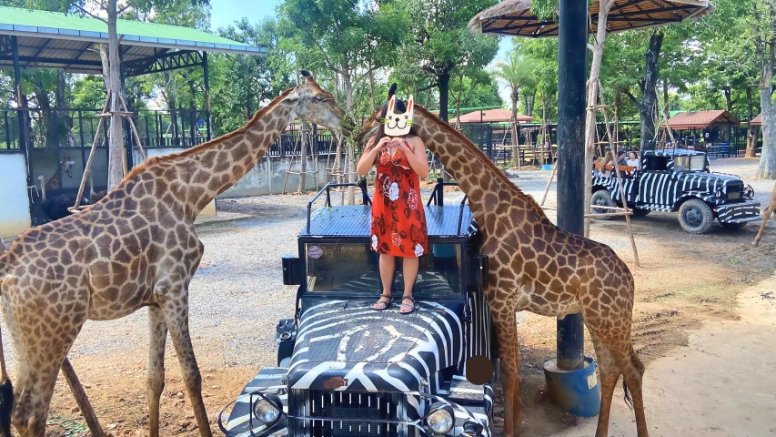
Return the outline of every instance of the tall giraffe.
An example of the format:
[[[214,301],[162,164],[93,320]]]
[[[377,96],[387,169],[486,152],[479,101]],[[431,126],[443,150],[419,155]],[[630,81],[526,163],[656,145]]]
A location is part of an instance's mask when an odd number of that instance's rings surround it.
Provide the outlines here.
[[[768,205],[762,212],[763,217],[763,221],[754,240],[752,244],[755,246],[758,246],[760,240],[764,234],[766,225],[771,217],[776,214],[776,185],[774,185],[772,196]]]
[[[504,436],[515,436],[520,426],[519,366],[515,312],[526,310],[542,315],[562,318],[569,314],[582,312],[597,354],[602,388],[602,398],[596,436],[607,437],[611,399],[619,375],[623,374],[627,393],[631,390],[639,437],[648,436],[642,398],[642,376],[645,368],[634,351],[631,341],[631,321],[634,296],[634,280],[626,264],[606,245],[560,230],[547,217],[534,199],[520,190],[471,141],[422,107],[415,104],[413,125],[428,149],[436,155],[467,195],[474,216],[483,234],[482,252],[489,257],[488,285],[483,291],[488,301],[497,333],[501,363],[505,410]],[[379,122],[381,111],[377,111],[363,125],[357,137],[360,143],[383,127]]]
[[[11,420],[22,436],[42,436],[58,371],[85,321],[116,319],[128,315],[145,306],[149,307],[150,349],[147,380],[151,436],[158,436],[160,396],[164,385],[164,357],[166,337],[169,331],[177,354],[201,436],[212,436],[201,392],[201,379],[191,342],[188,324],[188,286],[204,252],[193,223],[200,210],[254,167],[280,133],[296,118],[323,125],[337,131],[349,130],[351,125],[331,94],[321,89],[309,73],[303,70],[306,80],[296,87],[285,91],[238,130],[181,153],[149,159],[131,171],[115,189],[93,206],[65,218],[26,231],[0,255],[0,287],[4,317],[12,335],[17,356],[16,400]],[[0,390],[0,424],[11,416],[11,402],[2,402],[12,389],[5,370],[4,359],[1,355],[3,385]],[[1,430],[5,436],[10,437],[10,430]]]
[[[59,189],[60,187],[63,173],[67,175],[70,178],[72,178],[72,168],[76,163],[68,157],[66,157],[58,163],[57,169],[53,175],[48,180],[45,185],[45,189],[44,193],[53,190]]]

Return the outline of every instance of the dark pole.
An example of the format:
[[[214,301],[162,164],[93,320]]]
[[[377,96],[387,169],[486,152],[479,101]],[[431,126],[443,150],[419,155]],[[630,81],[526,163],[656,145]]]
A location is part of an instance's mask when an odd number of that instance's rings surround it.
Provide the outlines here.
[[[558,173],[557,194],[558,198],[557,219],[558,228],[568,232],[583,236],[584,204],[584,177],[590,177],[589,172],[584,171],[584,149],[586,63],[588,20],[588,0],[560,0],[559,17],[559,58]],[[560,369],[569,370],[582,368],[584,364],[583,339],[583,320],[581,314],[572,314],[557,322],[557,364]]]
[[[203,70],[204,82],[205,94],[206,128],[207,140],[209,141],[211,138],[211,102],[210,95],[209,72],[208,57],[207,52],[203,52],[202,56],[203,60]]]
[[[30,172],[30,168],[28,150],[26,141],[25,122],[27,115],[27,108],[23,106],[23,102],[20,66],[17,37],[13,36],[11,39],[15,88],[17,105],[17,116],[19,132],[19,143],[20,149],[25,156],[25,160],[27,165],[27,180],[28,186],[32,186],[32,180]]]

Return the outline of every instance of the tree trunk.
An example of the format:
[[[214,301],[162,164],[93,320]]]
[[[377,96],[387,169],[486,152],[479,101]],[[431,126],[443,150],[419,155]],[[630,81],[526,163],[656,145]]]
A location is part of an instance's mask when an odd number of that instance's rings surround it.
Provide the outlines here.
[[[117,0],[109,0],[107,9],[109,41],[108,45],[109,55],[109,75],[108,79],[111,98],[110,106],[109,153],[107,190],[109,191],[121,181],[126,173],[124,141],[121,115],[116,112],[120,110],[119,99],[121,93],[119,47],[119,42],[117,34]]]
[[[640,147],[642,154],[644,150],[654,150],[655,146],[654,140],[656,136],[656,130],[654,117],[656,108],[657,94],[656,86],[659,79],[659,57],[664,37],[664,33],[657,31],[651,35],[648,48],[645,54],[646,71],[645,76],[642,101],[639,107],[639,112],[641,123],[641,140]]]
[[[344,67],[343,80],[343,85],[346,103],[346,112],[349,116],[353,114],[353,85],[351,76],[348,69]],[[354,172],[355,167],[355,153],[354,149],[355,145],[351,140],[346,143],[347,165],[347,181],[350,183],[356,183]],[[348,205],[355,205],[355,191],[352,186],[348,188]]]
[[[525,103],[525,115],[533,116],[535,104],[535,99],[537,91],[534,89],[529,92],[524,93]]]
[[[746,86],[746,91],[748,110],[748,118],[749,122],[747,132],[747,142],[745,154],[745,158],[755,158],[755,152],[757,136],[757,128],[750,124],[754,117],[754,102],[752,88],[751,86]]]
[[[439,103],[439,117],[446,122],[448,121],[448,110],[449,88],[450,74],[448,70],[443,73],[438,75]]]
[[[511,142],[513,162],[519,169],[521,166],[521,160],[519,154],[519,142],[517,126],[517,118],[519,94],[519,88],[516,86],[512,86],[510,95],[511,99]]]
[[[587,83],[587,90],[585,132],[585,163],[583,175],[585,175],[583,183],[585,188],[584,193],[584,206],[586,214],[590,214],[590,206],[592,190],[592,181],[590,175],[593,167],[594,153],[596,138],[596,118],[599,90],[600,73],[606,35],[607,17],[614,0],[600,0],[599,5],[598,25],[595,40],[595,44],[592,48],[593,55]],[[584,236],[589,236],[590,218],[584,218]]]
[[[773,89],[774,57],[776,50],[776,6],[773,1],[765,2],[768,9],[766,13],[768,35],[767,39],[758,41],[756,46],[761,65],[760,88],[760,100],[763,118],[762,124],[763,142],[761,155],[756,177],[767,179],[776,179],[776,136],[774,131],[776,120],[776,107],[772,100]]]

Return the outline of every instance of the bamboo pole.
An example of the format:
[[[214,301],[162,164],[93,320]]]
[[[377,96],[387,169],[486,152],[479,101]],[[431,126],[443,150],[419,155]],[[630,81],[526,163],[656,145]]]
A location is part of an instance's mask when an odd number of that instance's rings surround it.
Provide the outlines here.
[[[98,419],[78,378],[69,360],[65,358],[61,366],[63,374],[72,392],[82,414],[93,437],[103,437],[105,434],[100,425]]]
[[[74,206],[70,208],[71,212],[78,210],[85,187],[87,181],[91,172],[92,164],[98,143],[103,124],[104,118],[100,116],[92,147],[85,165],[84,171]],[[111,98],[110,93],[102,110],[103,114],[108,108]]]
[[[133,113],[129,111],[128,106],[123,96],[119,96],[122,107],[126,114],[129,124],[137,145],[138,150],[143,160],[147,159],[147,156],[140,139],[139,133],[134,122],[132,118]]]
[[[631,223],[630,218],[631,213],[627,205],[627,201],[622,181],[622,175],[618,163],[615,161],[615,173],[621,200],[625,214],[626,222],[628,229],[632,248],[634,256],[634,260],[637,267],[641,267],[636,246]],[[608,117],[605,110],[603,110],[604,122],[607,132],[607,136],[609,140],[611,153],[616,161],[616,145],[613,142],[611,129],[609,125]],[[603,102],[603,93],[599,85],[600,100]]]

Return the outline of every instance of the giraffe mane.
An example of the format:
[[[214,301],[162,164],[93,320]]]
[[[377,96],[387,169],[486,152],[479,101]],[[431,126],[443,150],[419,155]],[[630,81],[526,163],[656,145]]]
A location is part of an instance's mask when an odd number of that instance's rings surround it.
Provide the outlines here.
[[[289,94],[295,89],[289,88],[283,92],[266,106],[254,114],[251,119],[238,129],[196,146],[180,152],[159,156],[150,157],[134,168],[126,175],[122,182],[132,178],[138,174],[143,172],[154,165],[161,162],[172,161],[185,157],[203,152],[212,147],[222,142],[239,135],[244,134],[253,123],[276,107]]]
[[[523,191],[508,178],[501,169],[500,169],[470,140],[465,135],[454,129],[444,122],[438,117],[430,112],[423,106],[415,104],[415,111],[420,112],[429,120],[436,124],[439,128],[448,132],[461,142],[469,146],[473,153],[478,154],[487,171],[491,171],[494,175],[502,180],[502,186],[510,187],[509,189],[517,192],[519,197],[525,199],[528,204],[538,215],[540,219],[549,220],[544,211],[535,200],[532,196],[528,195]]]

